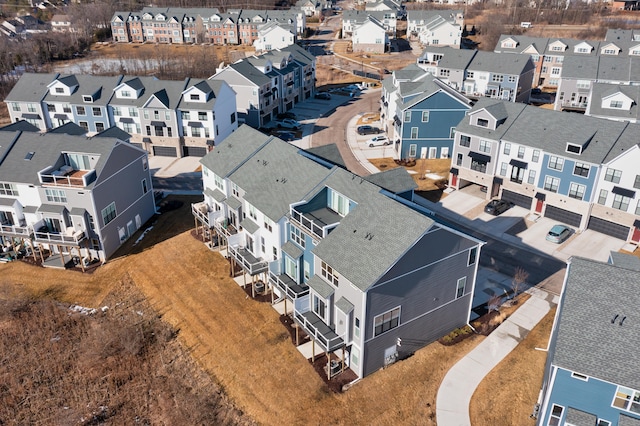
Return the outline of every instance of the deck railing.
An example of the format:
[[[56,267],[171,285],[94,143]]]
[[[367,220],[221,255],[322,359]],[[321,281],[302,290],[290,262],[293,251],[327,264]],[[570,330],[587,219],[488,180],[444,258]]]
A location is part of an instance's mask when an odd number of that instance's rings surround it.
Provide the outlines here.
[[[6,235],[6,234],[10,234],[14,236],[19,236],[28,237],[30,233],[29,228],[25,226],[7,225],[0,225],[0,233]]]
[[[330,352],[340,347],[344,342],[342,338],[338,336],[334,337],[330,339],[324,335],[310,322],[307,319],[302,313],[296,310],[294,314],[297,321],[299,321],[305,330],[325,351]]]
[[[291,210],[291,219],[296,222],[296,224],[303,228],[303,230],[314,235],[319,238],[323,238],[327,236],[326,227],[317,224],[312,220],[305,217],[303,212],[296,210],[294,206]]]
[[[294,300],[309,293],[308,287],[301,292],[297,292],[281,279],[279,274],[274,273],[273,271],[269,271],[269,278],[272,284],[281,290],[289,299]]]
[[[268,262],[258,259],[254,262],[252,262],[239,251],[244,248],[239,246],[229,244],[228,248],[228,252],[236,261],[240,263],[244,270],[248,272],[251,276],[256,275],[267,270],[268,266]]]
[[[34,238],[36,242],[43,243],[57,244],[72,245],[79,245],[79,243],[87,237],[84,231],[80,231],[70,235],[61,233],[43,232],[34,232]]]

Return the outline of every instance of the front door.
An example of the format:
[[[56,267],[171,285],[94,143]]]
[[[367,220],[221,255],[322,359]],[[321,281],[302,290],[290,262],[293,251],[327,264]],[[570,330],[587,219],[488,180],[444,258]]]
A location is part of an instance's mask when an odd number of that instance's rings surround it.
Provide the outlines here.
[[[535,212],[537,213],[541,213],[542,211],[543,206],[544,202],[543,201],[538,199],[536,203]]]
[[[636,242],[640,242],[640,228],[634,228],[634,230],[632,236],[632,241]]]
[[[427,149],[426,147],[422,147],[420,153],[420,158],[422,159],[426,159],[427,157]]]
[[[440,158],[447,159],[445,158],[449,158],[449,148],[447,147],[442,147],[441,149],[441,153]]]
[[[454,174],[452,176],[451,183],[452,187],[456,187],[458,178],[458,176]]]
[[[432,159],[436,158],[437,156],[437,147],[430,147],[429,150],[429,158]]]

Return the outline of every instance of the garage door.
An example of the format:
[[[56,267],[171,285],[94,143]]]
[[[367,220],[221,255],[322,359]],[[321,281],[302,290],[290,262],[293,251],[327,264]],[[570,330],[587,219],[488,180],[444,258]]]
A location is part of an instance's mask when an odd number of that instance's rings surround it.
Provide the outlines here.
[[[528,209],[531,209],[532,201],[532,197],[530,197],[520,194],[507,190],[503,190],[502,195],[502,199],[506,201],[511,202],[518,206]]]
[[[587,228],[613,237],[621,239],[626,241],[628,237],[630,228],[619,224],[608,221],[595,217],[590,217],[589,222]]]
[[[186,156],[191,156],[202,157],[206,155],[207,153],[207,149],[206,147],[184,146],[183,149],[183,155]]]
[[[153,149],[153,154],[156,156],[177,157],[177,151],[175,147],[161,146],[154,146]]]
[[[141,149],[144,149],[143,145],[144,144],[140,143],[131,142],[131,145],[135,146]]]
[[[582,215],[566,210],[553,206],[547,205],[544,215],[545,217],[556,220],[561,222],[572,226],[579,227],[582,219]]]

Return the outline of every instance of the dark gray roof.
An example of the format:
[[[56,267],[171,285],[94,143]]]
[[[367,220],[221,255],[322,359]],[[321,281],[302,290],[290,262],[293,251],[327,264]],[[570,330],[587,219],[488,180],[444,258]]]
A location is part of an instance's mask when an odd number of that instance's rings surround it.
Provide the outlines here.
[[[630,417],[630,416],[621,413],[619,416],[618,421],[618,426],[640,426],[640,419]]]
[[[110,138],[87,138],[83,136],[72,136],[64,134],[42,134],[27,132],[20,133],[0,132],[0,181],[40,185],[38,172],[56,164],[63,151],[88,153],[100,156],[95,168],[97,180],[90,184],[89,189],[101,178],[102,170],[110,154],[119,145],[125,146],[129,145]],[[29,161],[25,159],[30,152],[34,153]],[[11,144],[15,137],[17,137],[16,143]]]
[[[96,138],[104,137],[111,138],[116,138],[123,141],[128,141],[131,139],[131,135],[125,131],[116,126],[111,127],[101,132],[94,135],[93,137]]]
[[[562,78],[566,79],[569,78],[575,79],[596,80],[598,76],[598,65],[599,61],[597,57],[566,56],[563,61],[562,66]]]
[[[212,110],[218,98],[222,86],[228,84],[223,80],[190,79],[187,79],[184,90],[177,107],[182,110]],[[199,102],[193,102],[189,99],[185,98],[184,93],[192,87],[195,87],[204,92],[207,97],[205,103]]]
[[[611,251],[610,254],[609,263],[616,266],[624,269],[628,269],[640,272],[640,258],[633,255],[617,252]]]
[[[277,221],[290,211],[290,204],[300,200],[329,174],[329,169],[300,155],[298,148],[277,138],[273,138],[229,176],[230,180],[239,186],[245,192],[244,199],[272,220]]]
[[[105,106],[109,101],[113,93],[113,89],[117,86],[123,76],[108,77],[84,74],[60,76],[56,79],[69,87],[74,86],[78,87],[68,96],[52,94],[47,91],[44,101],[48,103],[59,102],[77,105],[85,105],[90,108],[92,105],[101,106]],[[93,102],[85,102],[82,96],[94,96]]]
[[[417,185],[405,168],[401,167],[397,167],[395,168],[376,173],[365,177],[365,179],[374,184],[395,194],[406,192],[417,188]]]
[[[485,138],[495,140],[500,140],[514,122],[527,106],[525,104],[501,101],[482,97],[478,101],[456,127],[456,132],[474,135]],[[485,109],[492,114],[497,109],[496,104],[501,104],[507,113],[507,117],[504,122],[497,127],[496,130],[471,125],[469,117],[470,114],[481,109]]]
[[[232,196],[230,197],[229,197],[224,200],[225,204],[231,208],[233,210],[237,210],[242,206],[242,202],[236,198]]]
[[[252,82],[257,85],[260,86],[267,84],[272,80],[264,74],[254,66],[248,61],[244,60],[228,65],[233,69]]]
[[[9,94],[5,97],[5,102],[13,101],[22,102],[39,102],[44,98],[47,93],[47,85],[53,81],[59,74],[55,73],[42,74],[32,73],[25,73],[20,78]]]
[[[433,220],[383,195],[379,187],[358,176],[344,170],[336,168],[323,184],[349,198],[357,204],[341,221],[339,225],[312,250],[314,254],[334,268],[355,286],[364,291],[374,284],[425,232],[435,224]]]
[[[509,53],[520,53],[532,46],[539,54],[543,54],[546,48],[549,39],[545,37],[532,37],[524,35],[516,35],[502,34],[494,49],[494,52]],[[513,39],[517,44],[512,48],[502,47],[501,44],[505,39]]]
[[[42,204],[38,207],[37,211],[39,212],[48,213],[63,214],[66,208],[65,205],[51,204]]]
[[[464,70],[468,68],[474,57],[479,51],[466,49],[457,49],[447,46],[442,47],[430,46],[423,51],[423,55],[427,52],[443,55],[438,64],[439,68]]]
[[[396,81],[401,80],[412,80],[417,77],[422,76],[426,71],[415,63],[413,63],[401,69],[393,71],[393,77]]]
[[[628,123],[596,118],[568,112],[563,112],[544,109],[533,106],[527,106],[503,136],[503,140],[513,142],[540,149],[546,152],[594,164],[601,164],[620,136]],[[583,146],[582,152],[578,154],[566,151],[567,142]]]
[[[619,120],[636,121],[640,120],[640,86],[620,85],[615,85],[603,83],[593,83],[591,93],[588,110],[588,115],[615,119]],[[619,92],[631,98],[633,101],[629,110],[618,108],[602,108],[602,99]]]
[[[468,66],[468,70],[474,70],[513,75],[520,75],[534,69],[534,65],[529,54],[523,54],[503,55],[495,52],[477,51],[476,55],[472,59]],[[440,66],[443,66],[441,61]]]
[[[346,169],[347,168],[343,158],[340,153],[336,143],[322,145],[315,147],[306,148],[306,152],[316,157]]]
[[[129,106],[142,107],[154,95],[168,109],[175,110],[180,100],[183,89],[184,91],[185,81],[163,80],[159,80],[154,77],[148,77],[124,76],[119,84],[125,84],[135,90],[144,89],[138,99],[120,98],[113,96],[110,103],[115,106]]]
[[[602,163],[607,163],[614,159],[631,148],[639,144],[640,142],[638,139],[638,134],[640,134],[640,124],[628,124],[624,130],[621,135],[612,148],[607,154]]]
[[[8,131],[12,132],[19,131],[34,132],[38,132],[41,130],[35,126],[24,120],[19,120],[21,121],[14,122],[10,124],[3,127],[0,127],[0,131]]]
[[[573,425],[585,425],[583,426],[591,425],[596,426],[597,416],[574,408],[572,407],[568,407],[565,421]]]
[[[549,354],[552,364],[564,369],[635,389],[640,389],[640,376],[637,363],[628,357],[637,351],[637,337],[640,333],[640,293],[637,286],[640,281],[640,273],[604,263],[582,258],[572,257],[569,262],[567,281],[559,309],[555,350]]]
[[[628,56],[624,57],[603,55],[598,57],[599,61],[597,77],[599,81],[607,81],[636,82],[640,81],[640,57]],[[564,65],[563,67],[563,77],[564,75]]]
[[[310,65],[315,61],[316,57],[305,49],[296,44],[294,44],[281,49],[279,49],[283,51],[290,52],[295,60],[305,65]]]
[[[201,159],[200,163],[220,177],[225,178],[245,161],[272,137],[264,134],[254,129],[247,125],[243,125],[221,142],[210,152]]]
[[[68,122],[47,132],[52,133],[57,134],[55,133],[63,134],[79,136],[85,135],[88,131],[73,122]]]

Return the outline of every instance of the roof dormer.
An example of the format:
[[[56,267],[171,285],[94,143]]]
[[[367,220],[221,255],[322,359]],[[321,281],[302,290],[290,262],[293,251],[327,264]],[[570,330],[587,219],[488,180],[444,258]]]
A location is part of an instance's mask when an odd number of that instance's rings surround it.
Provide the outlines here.
[[[574,49],[574,53],[587,54],[589,54],[593,52],[594,48],[595,47],[585,41],[583,41],[575,46]]]
[[[601,107],[604,109],[621,110],[629,111],[634,103],[634,100],[620,91],[618,91],[602,98]]]
[[[63,77],[55,80],[48,85],[49,91],[50,94],[56,96],[69,96],[75,92],[78,87],[79,83],[74,75]]]
[[[613,43],[609,43],[600,48],[600,54],[605,55],[618,55],[621,53],[622,49]]]
[[[518,42],[518,41],[511,37],[505,38],[507,39],[502,40],[501,45],[502,48],[507,48],[512,49],[517,47],[519,43]]]
[[[629,48],[629,55],[634,56],[640,56],[640,44],[636,44],[638,45],[633,45],[633,46]]]
[[[155,20],[160,21],[166,21],[166,16],[163,14],[159,13],[154,16]]]
[[[144,87],[142,83],[138,77],[129,80],[118,85],[114,90],[116,98],[123,99],[137,99],[141,96],[144,91]]]
[[[549,51],[554,52],[565,52],[568,47],[568,45],[559,40],[555,41],[549,45]]]

